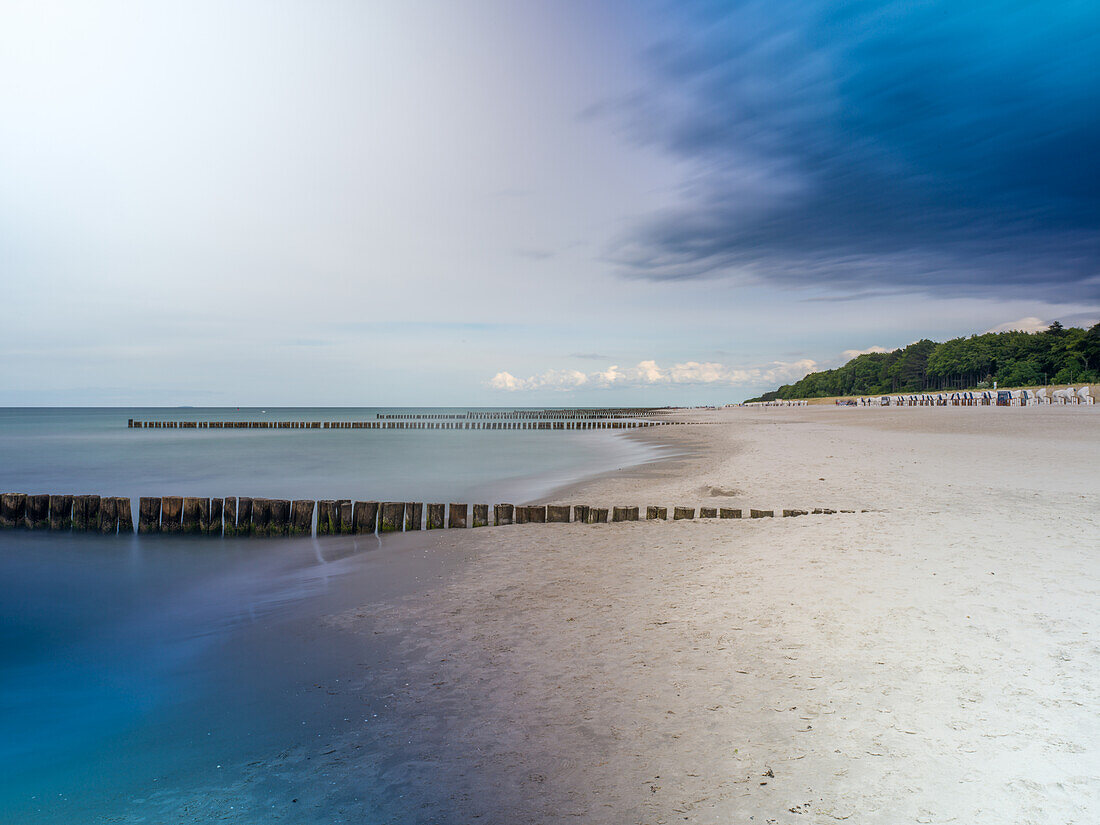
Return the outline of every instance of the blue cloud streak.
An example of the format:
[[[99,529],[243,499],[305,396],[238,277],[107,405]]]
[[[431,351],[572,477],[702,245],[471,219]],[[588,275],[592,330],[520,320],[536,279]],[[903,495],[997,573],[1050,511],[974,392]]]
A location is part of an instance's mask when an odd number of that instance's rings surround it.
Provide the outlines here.
[[[675,7],[663,21],[673,32],[648,55],[656,77],[648,91],[621,105],[637,135],[689,161],[695,174],[685,185],[681,205],[653,217],[624,238],[613,254],[629,274],[654,279],[700,278],[733,272],[794,284],[853,290],[870,287],[962,294],[1025,293],[1055,300],[1100,298],[1100,5],[1083,2],[907,2],[838,4],[816,0],[770,0]]]

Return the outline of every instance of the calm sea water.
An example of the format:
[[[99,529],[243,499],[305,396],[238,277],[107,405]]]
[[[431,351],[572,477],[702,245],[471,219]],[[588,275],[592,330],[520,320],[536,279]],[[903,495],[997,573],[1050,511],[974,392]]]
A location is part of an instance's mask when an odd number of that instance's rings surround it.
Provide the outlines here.
[[[385,711],[383,697],[357,695],[353,701],[314,687],[346,672],[348,651],[311,637],[316,617],[367,601],[389,599],[436,583],[449,561],[428,554],[412,537],[223,541],[161,536],[110,537],[0,531],[0,812],[2,822],[193,821],[387,821],[417,818],[382,788],[356,787],[338,809],[295,810],[288,814],[260,813],[244,766],[291,752],[305,754],[353,728],[366,730],[373,714]],[[366,420],[382,409],[312,409],[277,410],[0,409],[0,491],[123,495],[238,495],[287,498],[495,502],[533,500],[579,477],[652,459],[652,452],[614,431],[190,430],[128,430],[126,418]],[[385,660],[387,650],[366,651],[358,641],[354,653],[362,667]],[[211,796],[204,808],[198,788],[240,788],[242,796]],[[371,754],[367,735],[362,759],[401,759],[400,754]]]

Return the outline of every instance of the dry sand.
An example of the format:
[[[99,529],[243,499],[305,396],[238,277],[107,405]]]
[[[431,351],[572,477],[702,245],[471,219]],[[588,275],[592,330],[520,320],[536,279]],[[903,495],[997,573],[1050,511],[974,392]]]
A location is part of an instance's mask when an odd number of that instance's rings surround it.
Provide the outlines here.
[[[402,636],[405,681],[392,700],[405,708],[434,707],[420,722],[450,744],[449,756],[426,751],[420,763],[389,766],[374,780],[393,784],[448,783],[455,788],[447,821],[669,823],[1092,823],[1100,813],[1100,413],[1088,408],[810,408],[688,412],[698,424],[629,434],[665,445],[679,457],[607,476],[562,493],[554,500],[609,505],[874,508],[874,512],[784,519],[517,526],[424,537],[439,549],[466,554],[466,563],[433,594],[333,615],[328,626],[352,633]],[[496,793],[480,796],[468,776],[495,776]],[[379,729],[373,735],[401,740],[418,732]]]

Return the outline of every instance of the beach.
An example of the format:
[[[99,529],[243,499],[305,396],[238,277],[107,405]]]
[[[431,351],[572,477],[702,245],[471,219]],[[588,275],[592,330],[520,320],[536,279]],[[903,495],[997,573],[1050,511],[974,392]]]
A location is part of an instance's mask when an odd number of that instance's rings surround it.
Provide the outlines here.
[[[425,708],[418,725],[387,729],[384,720],[369,735],[423,745],[418,759],[381,768],[375,779],[417,793],[426,786],[450,788],[448,800],[418,807],[420,821],[557,822],[851,822],[1084,823],[1100,808],[1100,660],[1098,650],[1100,427],[1091,409],[794,409],[683,412],[698,424],[633,434],[665,448],[668,458],[561,490],[553,501],[601,504],[857,509],[870,512],[770,519],[515,526],[418,538],[432,551],[462,558],[453,572],[429,591],[333,614],[322,621],[328,632],[391,640],[396,652],[392,671],[372,674],[346,690],[376,690],[390,679],[392,708]],[[305,788],[314,805],[327,806],[324,788]]]

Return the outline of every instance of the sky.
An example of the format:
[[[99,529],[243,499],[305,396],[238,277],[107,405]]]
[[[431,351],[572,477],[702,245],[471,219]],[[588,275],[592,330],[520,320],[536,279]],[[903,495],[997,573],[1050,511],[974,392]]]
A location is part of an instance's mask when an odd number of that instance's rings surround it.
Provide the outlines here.
[[[368,2],[15,2],[0,1],[0,405],[647,405],[733,403],[867,351],[994,330],[1096,323],[1100,310],[1100,6],[1093,2],[650,2],[375,0]]]

